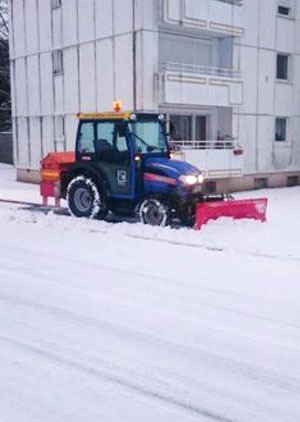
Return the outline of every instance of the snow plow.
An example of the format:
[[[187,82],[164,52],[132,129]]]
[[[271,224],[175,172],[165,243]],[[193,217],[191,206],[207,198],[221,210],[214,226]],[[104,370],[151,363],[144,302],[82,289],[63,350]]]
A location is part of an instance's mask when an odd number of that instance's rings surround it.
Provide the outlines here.
[[[69,210],[72,215],[78,217],[105,219],[109,211],[121,217],[137,216],[145,224],[164,226],[170,224],[173,219],[179,219],[183,224],[193,226],[198,229],[210,219],[226,216],[237,218],[252,218],[266,221],[267,199],[255,199],[235,201],[220,197],[205,197],[202,192],[204,178],[199,169],[188,163],[173,159],[168,142],[163,114],[122,112],[118,101],[114,112],[89,114],[79,114],[75,152],[50,153],[42,160],[40,192],[45,206],[49,197],[55,198],[55,205],[59,207],[61,199],[66,199]]]

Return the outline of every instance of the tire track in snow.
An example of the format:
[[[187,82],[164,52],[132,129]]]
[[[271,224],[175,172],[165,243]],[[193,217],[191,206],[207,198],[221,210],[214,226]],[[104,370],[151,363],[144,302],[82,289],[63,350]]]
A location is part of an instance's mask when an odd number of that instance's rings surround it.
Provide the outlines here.
[[[141,385],[125,378],[115,376],[106,371],[95,368],[83,362],[80,362],[57,353],[47,350],[41,348],[31,344],[20,342],[8,337],[0,336],[0,341],[30,352],[36,355],[50,360],[58,364],[67,366],[95,377],[99,377],[113,384],[115,384],[132,391],[137,394],[156,400],[164,404],[173,406],[198,417],[204,417],[209,420],[217,422],[239,422],[235,419],[230,419],[210,410],[202,408],[186,401],[178,399],[172,395],[162,394],[151,389],[148,389]]]
[[[247,296],[241,295],[234,292],[213,289],[192,283],[183,283],[178,280],[170,279],[154,275],[150,275],[140,272],[127,269],[117,268],[112,266],[97,264],[83,260],[80,261],[72,258],[62,257],[55,255],[39,252],[39,257],[45,258],[46,262],[52,259],[59,262],[78,265],[81,269],[83,265],[88,266],[95,269],[108,271],[123,275],[128,275],[137,277],[141,277],[146,280],[163,282],[164,284],[173,285],[178,285],[182,287],[191,288],[196,290],[205,291],[220,295],[230,295],[238,297],[247,298]],[[234,309],[225,306],[210,304],[205,301],[198,300],[198,304],[202,306],[231,314],[253,319],[262,322],[267,322],[281,326],[295,328],[299,330],[300,328],[300,324],[263,316],[248,312]],[[19,248],[10,248],[13,251],[19,250],[23,254],[29,254],[36,257],[36,253],[27,250],[23,248]],[[14,274],[15,269],[14,265],[10,267],[3,263],[2,264],[2,270],[6,269]],[[2,249],[4,254],[9,247],[0,247]],[[29,276],[34,277],[32,271],[27,273]],[[44,279],[51,281],[50,277],[44,277]],[[0,262],[2,257],[0,253]]]
[[[153,346],[159,349],[166,349],[180,357],[191,359],[196,362],[205,363],[211,367],[227,372],[229,371],[235,374],[267,385],[276,387],[293,393],[300,394],[300,379],[272,371],[244,362],[242,363],[232,358],[223,356],[210,351],[208,352],[202,348],[195,348],[191,346],[183,346],[180,344],[149,333],[144,333],[140,331],[108,321],[98,319],[68,310],[56,307],[52,305],[38,303],[30,300],[14,297],[9,297],[0,293],[0,299],[14,305],[19,305],[35,309],[42,312],[51,314],[55,317],[61,317],[66,320],[84,326],[91,327],[102,332],[107,332],[113,335],[117,338],[121,337],[125,340],[130,339],[136,342]]]
[[[140,240],[149,241],[177,246],[182,246],[205,250],[212,252],[225,252],[236,253],[257,258],[300,263],[300,257],[279,255],[260,252],[250,252],[245,250],[220,246],[211,246],[203,244],[184,242],[180,242],[175,240],[153,237],[139,235],[128,233],[123,233],[124,237]],[[18,208],[22,211],[29,212],[41,212],[45,214],[52,212],[63,217],[69,217],[67,209],[57,209],[51,206],[46,207],[42,205],[28,202],[22,202],[6,200],[0,200],[0,202],[15,205],[21,205],[30,207],[28,208]],[[89,233],[99,233],[109,235],[111,230],[104,229],[90,229]],[[124,221],[112,220],[108,222],[114,224],[119,224]]]

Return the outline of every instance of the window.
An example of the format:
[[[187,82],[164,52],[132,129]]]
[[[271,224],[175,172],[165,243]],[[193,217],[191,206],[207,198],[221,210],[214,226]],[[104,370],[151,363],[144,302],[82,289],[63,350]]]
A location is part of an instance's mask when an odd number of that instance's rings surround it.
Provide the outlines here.
[[[51,5],[52,9],[53,9],[57,8],[61,6],[61,0],[51,0]]]
[[[63,54],[62,50],[55,50],[53,53],[53,73],[56,75],[61,74],[63,71]]]
[[[277,10],[279,16],[288,17],[293,17],[294,4],[294,0],[278,0],[277,5],[278,3]]]
[[[163,132],[163,128],[160,122],[156,120],[143,120],[145,121],[132,122],[130,125],[130,130],[135,143],[135,148],[136,152],[141,153],[150,153],[152,152],[157,153],[162,152],[167,152],[167,144],[166,139]]]
[[[276,118],[275,125],[275,141],[284,142],[287,140],[287,118]]]
[[[277,79],[287,81],[289,78],[289,56],[286,54],[278,54],[277,57]]]
[[[192,116],[176,115],[170,115],[170,130],[171,136],[174,141],[185,141],[192,140]]]
[[[196,116],[196,140],[200,140],[203,141],[207,140],[207,116]]]
[[[95,143],[96,153],[98,158],[104,161],[111,162],[121,162],[128,159],[128,149],[126,135],[127,126],[126,123],[120,122],[97,122],[97,135]]]
[[[291,175],[293,176],[288,176],[287,179],[287,187],[293,187],[298,185],[299,183],[299,176],[297,175]]]
[[[81,123],[79,131],[78,142],[78,151],[82,154],[93,154],[95,153],[94,140],[94,124],[91,122],[83,122],[85,123]]]
[[[279,15],[290,16],[291,12],[291,9],[288,7],[282,6],[278,6],[278,13]]]
[[[268,188],[269,182],[268,178],[255,178],[254,184],[254,188],[257,189],[263,189]]]
[[[63,116],[55,116],[54,122],[55,128],[55,142],[64,141],[64,120]]]

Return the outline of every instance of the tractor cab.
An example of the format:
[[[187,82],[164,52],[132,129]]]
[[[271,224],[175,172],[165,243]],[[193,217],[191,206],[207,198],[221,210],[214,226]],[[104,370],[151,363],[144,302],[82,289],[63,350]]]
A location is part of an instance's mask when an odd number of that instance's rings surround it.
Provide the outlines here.
[[[80,114],[76,144],[76,164],[87,165],[103,173],[109,185],[111,197],[132,199],[140,195],[142,187],[140,181],[141,173],[148,158],[159,158],[169,160],[170,154],[164,126],[164,116],[155,114],[119,112],[114,113]]]

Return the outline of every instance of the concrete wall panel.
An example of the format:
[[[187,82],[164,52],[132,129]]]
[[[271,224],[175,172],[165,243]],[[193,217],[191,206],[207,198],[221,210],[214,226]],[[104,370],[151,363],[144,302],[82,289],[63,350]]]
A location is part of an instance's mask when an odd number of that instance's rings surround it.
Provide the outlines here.
[[[42,140],[43,146],[42,144],[43,152],[43,156],[47,155],[49,152],[53,152],[55,150],[54,135],[54,117],[50,116],[46,116],[42,118]]]
[[[64,91],[65,107],[64,111],[68,114],[74,114],[79,112],[79,84],[78,77],[79,79],[78,70],[78,51],[77,47],[71,47],[64,50]]]
[[[16,110],[17,116],[25,116],[28,114],[27,105],[27,87],[26,66],[26,62],[24,58],[20,58],[15,61],[16,81],[16,92],[17,104]]]
[[[114,21],[114,33],[117,34],[121,34],[129,32],[133,30],[133,4],[132,0],[114,0],[114,12],[115,16]]]
[[[258,171],[263,172],[267,172],[272,170],[272,154],[274,143],[274,131],[275,123],[273,117],[265,116],[258,116],[258,129],[257,133],[258,147],[257,153]]]
[[[281,83],[277,83],[276,86],[276,92],[275,115],[278,116],[292,116],[294,111],[296,115],[296,112],[298,115],[297,111],[295,112],[293,108],[293,101],[294,89],[293,85],[289,84]]]
[[[51,2],[47,0],[38,0],[38,15],[39,23],[40,45],[40,51],[45,52],[50,50],[52,45],[52,40],[51,17]]]
[[[65,128],[66,146],[66,150],[73,151],[75,150],[76,134],[77,132],[78,120],[75,116],[71,115],[72,116],[66,116],[65,119]]]
[[[30,116],[38,116],[41,114],[40,99],[39,73],[39,60],[37,55],[27,57],[27,62],[28,86],[29,95],[28,96],[28,108],[29,108],[28,112]]]
[[[288,53],[292,54],[295,50],[295,43],[296,45],[295,36],[295,21],[283,18],[278,17],[277,38],[277,49],[279,52]]]
[[[113,33],[113,0],[97,0],[95,3],[95,7],[96,29],[96,38],[98,39],[111,36]]]
[[[39,37],[38,30],[37,7],[37,0],[25,0],[25,16],[26,22],[25,26],[26,28],[26,34],[27,54],[36,54],[38,51],[38,45]]]
[[[91,43],[80,46],[79,50],[80,54],[80,107],[82,112],[94,112],[96,109],[96,94],[95,71],[95,43]]]
[[[274,85],[276,74],[276,56],[274,52],[269,50],[261,49],[259,52],[258,86],[258,110],[259,114],[274,114],[274,100],[275,98]]]
[[[256,172],[256,140],[257,142],[256,135],[256,117],[249,115],[240,115],[239,118],[239,132],[238,139],[240,143],[244,148],[245,152],[244,153],[244,173],[249,174]]]
[[[60,7],[52,10],[52,27],[53,29],[52,34],[53,48],[56,49],[61,49],[63,44],[62,42],[63,38],[62,19],[62,10]]]
[[[54,95],[53,76],[52,61],[52,57],[51,53],[44,53],[40,55],[41,83],[41,115],[51,115],[54,111]]]
[[[157,110],[160,93],[159,92],[159,79],[157,63],[158,63],[158,34],[155,32],[142,31],[137,38],[137,70],[136,74],[137,82],[137,102],[136,107],[140,110]]]
[[[112,69],[108,64],[113,62],[113,42],[110,38],[97,42],[96,46],[97,52],[97,111],[112,110],[113,106],[113,102],[115,94],[114,83],[114,73]]]
[[[42,148],[41,130],[40,119],[39,117],[33,117],[29,119],[30,131],[30,157],[31,167],[34,168],[39,168],[41,158]]]
[[[30,166],[29,155],[29,136],[28,119],[24,117],[20,117],[17,119],[18,131],[18,161],[17,165],[22,168],[29,168]]]
[[[95,23],[94,20],[94,0],[78,0],[78,10],[79,32],[79,42],[85,42],[92,41],[94,38]]]
[[[257,95],[257,66],[258,54],[256,49],[249,47],[244,47],[241,51],[241,66],[244,84],[243,89],[243,104],[240,109],[242,113],[256,113]]]
[[[276,36],[277,4],[277,0],[268,0],[266,1],[260,1],[259,4],[260,26],[259,31],[259,47],[269,49],[274,49],[276,45]]]
[[[78,30],[77,25],[77,1],[62,1],[63,25],[63,43],[64,47],[76,44],[78,40],[77,34]]]
[[[64,114],[64,107],[63,82],[63,75],[58,75],[54,77],[54,111],[56,115],[60,115]]]
[[[133,41],[131,33],[130,35],[120,36],[115,39],[115,61],[116,83],[115,93],[116,97],[122,100],[123,102],[124,109],[133,109]]]
[[[14,42],[14,52],[13,56],[16,58],[22,56],[26,54],[25,33],[25,28],[24,5],[24,0],[17,1],[13,1],[13,9],[12,7],[13,15],[13,20]]]
[[[256,47],[258,45],[259,23],[259,4],[262,2],[259,0],[251,0],[249,1],[245,1],[243,5],[243,10],[241,16],[241,24],[245,29],[245,33],[241,41],[243,45]]]

